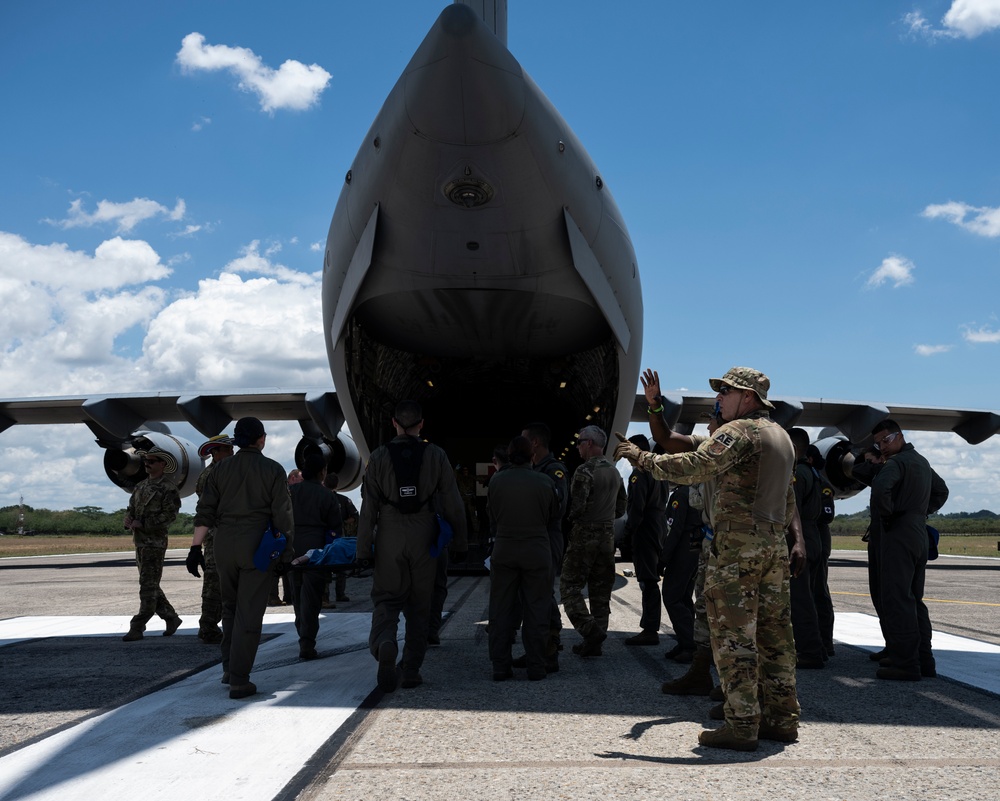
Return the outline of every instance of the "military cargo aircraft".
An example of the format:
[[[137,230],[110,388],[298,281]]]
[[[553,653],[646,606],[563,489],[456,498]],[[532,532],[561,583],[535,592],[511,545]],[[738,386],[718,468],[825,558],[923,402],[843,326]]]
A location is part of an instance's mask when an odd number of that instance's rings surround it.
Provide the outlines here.
[[[299,421],[302,431],[295,462],[313,448],[322,452],[347,489],[358,485],[369,452],[393,435],[389,420],[399,398],[420,400],[429,423],[426,433],[460,463],[486,462],[493,448],[536,419],[551,424],[556,452],[572,444],[574,432],[591,422],[610,432],[647,419],[645,398],[636,394],[642,348],[643,308],[639,271],[632,243],[607,181],[562,117],[506,47],[506,0],[471,0],[446,7],[421,43],[377,115],[345,175],[328,234],[323,267],[323,321],[333,387],[12,399],[0,401],[0,431],[14,425],[84,423],[104,449],[107,478],[127,491],[146,476],[137,452],[155,444],[172,452],[180,465],[176,478],[182,494],[191,494],[202,465],[195,445],[170,432],[168,422],[186,421],[208,438],[242,416]],[[831,482],[844,496],[858,489],[840,467],[853,444],[864,443],[876,421],[891,416],[907,429],[953,431],[974,445],[1000,431],[998,412],[777,397],[775,418],[785,425],[828,427],[820,443]],[[665,397],[666,418],[689,431],[713,405],[715,395],[683,393]]]

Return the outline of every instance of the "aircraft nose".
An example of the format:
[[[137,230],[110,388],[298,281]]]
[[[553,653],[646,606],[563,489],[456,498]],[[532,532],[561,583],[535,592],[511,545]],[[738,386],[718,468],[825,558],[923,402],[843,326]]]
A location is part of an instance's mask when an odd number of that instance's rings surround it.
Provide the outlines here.
[[[502,141],[514,134],[524,117],[525,95],[524,76],[520,66],[506,48],[469,7],[455,3],[444,10],[418,49],[404,73],[406,114],[417,133],[431,140],[448,144],[479,145]]]

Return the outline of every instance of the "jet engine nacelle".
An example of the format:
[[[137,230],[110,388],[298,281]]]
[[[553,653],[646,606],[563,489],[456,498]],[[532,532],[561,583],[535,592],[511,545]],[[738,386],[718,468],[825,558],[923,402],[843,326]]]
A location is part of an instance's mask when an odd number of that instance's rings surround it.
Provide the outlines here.
[[[132,492],[137,484],[148,477],[139,451],[146,451],[155,446],[169,453],[178,465],[175,474],[165,474],[174,481],[181,497],[190,496],[195,490],[197,480],[204,466],[203,460],[198,456],[197,447],[188,441],[169,433],[147,430],[134,431],[131,439],[123,442],[120,448],[109,447],[105,450],[104,467],[108,478],[117,486],[128,492]]]
[[[851,477],[851,472],[855,459],[855,448],[850,441],[843,437],[830,437],[818,440],[814,444],[826,461],[823,472],[835,491],[835,498],[842,499],[852,497],[865,488],[863,484]]]
[[[311,453],[321,453],[325,458],[328,472],[338,475],[338,491],[353,489],[360,483],[362,472],[362,460],[356,444],[350,435],[342,431],[334,441],[323,437],[312,437],[304,436],[298,443],[295,453],[295,464],[301,469],[304,463],[305,457]]]

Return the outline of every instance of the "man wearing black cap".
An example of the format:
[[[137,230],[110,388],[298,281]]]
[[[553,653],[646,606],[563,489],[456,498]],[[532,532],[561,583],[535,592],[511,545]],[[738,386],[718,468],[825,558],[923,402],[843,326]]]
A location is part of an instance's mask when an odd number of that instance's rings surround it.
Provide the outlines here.
[[[171,454],[156,446],[142,454],[147,477],[136,486],[129,501],[124,526],[132,532],[140,581],[140,610],[131,620],[129,630],[122,639],[127,642],[141,640],[147,622],[156,614],[166,621],[165,637],[173,635],[182,622],[161,589],[160,584],[168,538],[166,529],[175,520],[181,504],[178,490],[172,479],[164,474],[176,472],[176,462]]]
[[[223,663],[223,683],[230,684],[230,697],[236,699],[256,694],[256,686],[250,682],[250,674],[259,644],[269,591],[274,575],[273,569],[263,573],[254,566],[254,555],[267,528],[271,525],[289,538],[281,562],[290,562],[293,557],[292,540],[294,521],[284,468],[277,462],[262,455],[266,434],[262,423],[255,417],[243,417],[236,423],[234,443],[240,449],[234,457],[219,464],[210,475],[197,505],[193,546],[201,545],[211,528],[216,528],[215,551],[220,578],[223,610],[223,639],[221,644]]]
[[[186,562],[187,569],[194,577],[199,577],[198,566],[204,570],[202,594],[202,606],[198,636],[205,644],[219,644],[222,640],[222,632],[219,627],[222,617],[222,603],[218,572],[214,552],[214,530],[210,530],[202,545],[191,547]],[[210,438],[199,447],[198,454],[202,459],[211,457],[211,461],[199,474],[196,485],[196,495],[200,498],[208,478],[215,466],[225,459],[233,455],[233,439],[226,435],[218,435]]]

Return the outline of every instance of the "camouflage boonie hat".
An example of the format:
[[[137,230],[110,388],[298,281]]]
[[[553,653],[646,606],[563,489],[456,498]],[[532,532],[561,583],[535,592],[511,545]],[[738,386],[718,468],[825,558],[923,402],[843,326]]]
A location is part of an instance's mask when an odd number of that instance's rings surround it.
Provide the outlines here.
[[[721,390],[722,385],[728,385],[736,389],[753,391],[767,409],[775,409],[774,405],[767,400],[767,394],[770,387],[770,382],[767,376],[756,370],[746,367],[733,367],[721,378],[715,378],[709,379],[710,386],[716,393]]]

